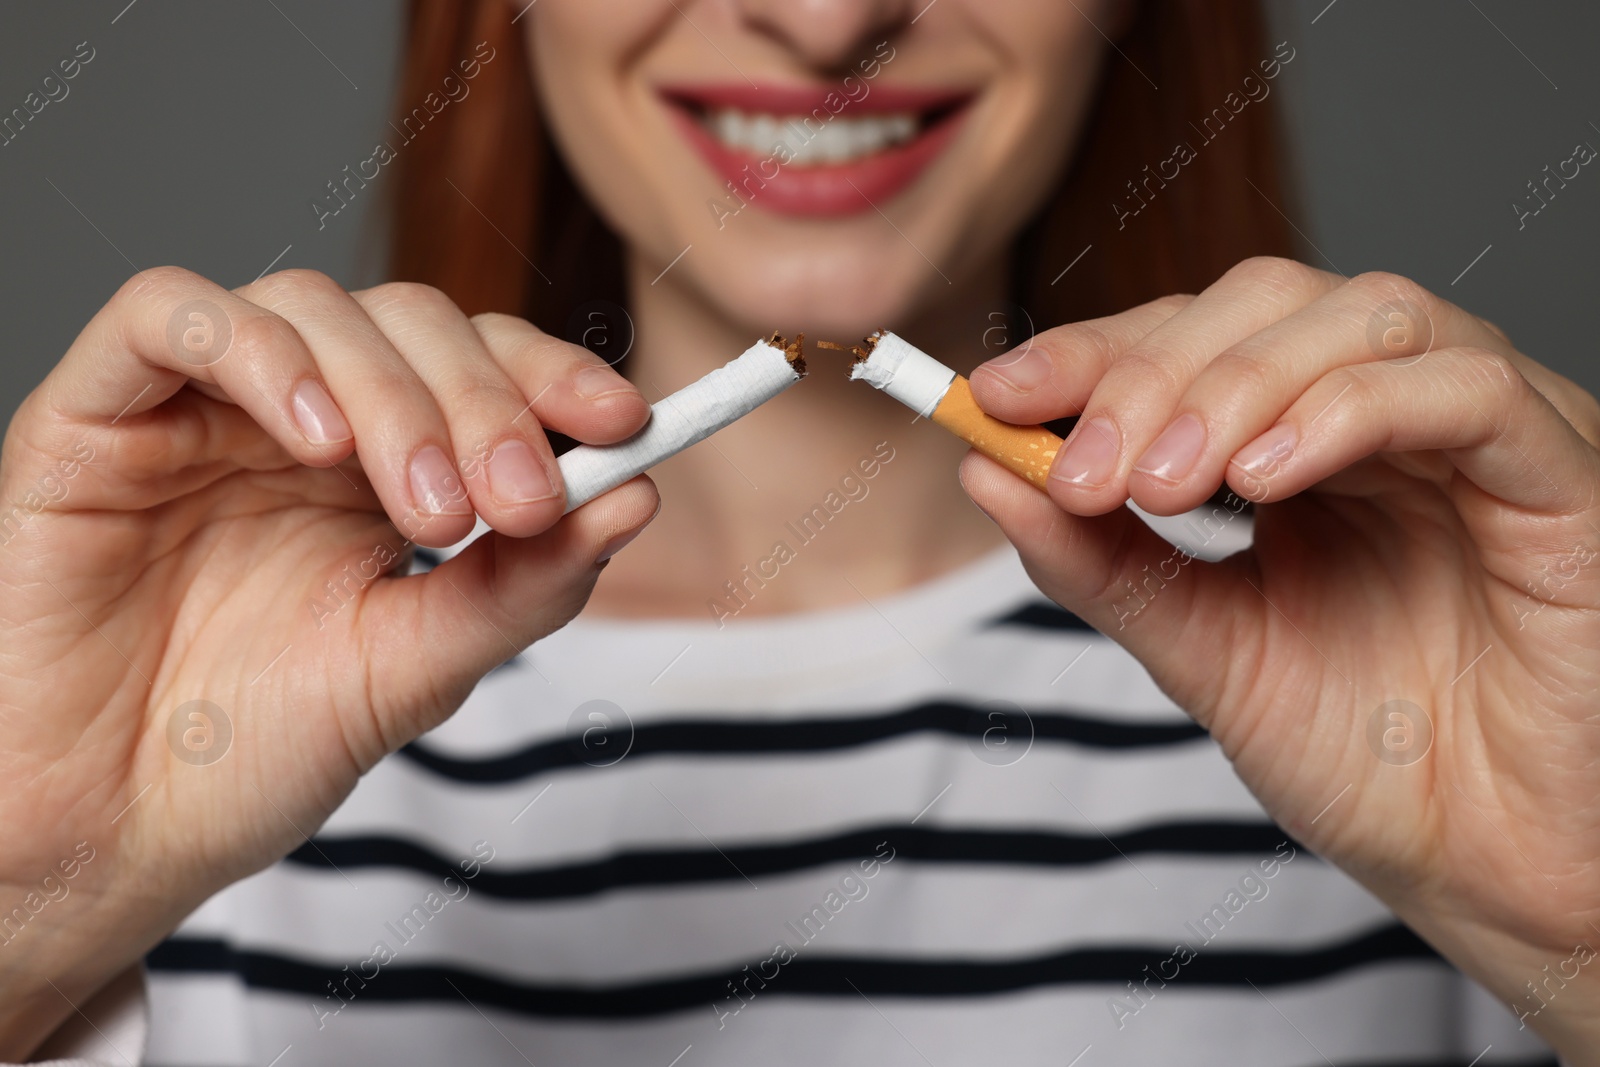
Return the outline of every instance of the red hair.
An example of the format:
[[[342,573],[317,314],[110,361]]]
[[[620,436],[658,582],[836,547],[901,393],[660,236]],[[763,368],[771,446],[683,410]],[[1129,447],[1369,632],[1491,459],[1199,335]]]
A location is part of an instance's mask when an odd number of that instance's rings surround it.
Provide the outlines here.
[[[1265,86],[1261,64],[1273,58],[1254,0],[1144,0],[1107,64],[1073,161],[1035,219],[1023,228],[1015,245],[1013,291],[1040,328],[1118,311],[1169,292],[1198,292],[1235,262],[1253,255],[1293,255],[1292,229],[1276,208],[1285,202],[1274,109],[1242,88],[1248,76]],[[396,158],[390,277],[430,283],[446,292],[469,314],[491,310],[516,313],[559,336],[573,307],[595,298],[624,303],[621,245],[589,204],[564,165],[540,116],[523,34],[505,0],[412,0],[400,95],[403,108],[440,91],[446,77],[461,77],[460,63],[485,43],[495,51],[471,80],[469,96],[440,110]],[[1193,154],[1173,180],[1163,181],[1178,144]],[[1066,285],[1050,284],[1081,250],[1093,245]]]

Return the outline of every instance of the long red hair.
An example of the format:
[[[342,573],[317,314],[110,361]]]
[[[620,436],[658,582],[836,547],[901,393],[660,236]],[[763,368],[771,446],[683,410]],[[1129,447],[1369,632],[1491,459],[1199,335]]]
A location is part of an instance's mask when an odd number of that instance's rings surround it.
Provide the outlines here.
[[[1040,328],[1121,310],[1166,293],[1199,291],[1240,258],[1295,253],[1291,228],[1279,211],[1285,200],[1272,97],[1224,110],[1225,102],[1244,100],[1247,75],[1262,83],[1260,64],[1274,57],[1254,0],[1143,0],[1105,69],[1089,121],[1072,163],[1036,217],[1019,234],[1013,259],[1013,295]],[[576,186],[540,117],[523,35],[506,0],[412,0],[399,100],[404,113],[439,89],[484,42],[495,51],[471,79],[469,96],[440,110],[395,159],[390,277],[432,283],[470,314],[490,310],[516,313],[559,336],[573,307],[598,298],[624,303],[621,245]],[[1179,144],[1194,150],[1175,179],[1159,182]],[[1065,285],[1051,281],[1088,246],[1094,247]],[[540,275],[533,264],[561,265]]]

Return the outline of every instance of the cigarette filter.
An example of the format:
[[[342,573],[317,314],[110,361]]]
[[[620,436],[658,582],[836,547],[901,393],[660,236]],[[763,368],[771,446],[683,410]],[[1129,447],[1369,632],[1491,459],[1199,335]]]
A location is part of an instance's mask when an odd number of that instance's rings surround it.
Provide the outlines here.
[[[732,361],[652,405],[650,418],[643,429],[625,441],[603,446],[581,445],[562,454],[557,460],[566,488],[566,513],[722,429],[788,388],[803,377],[806,369],[802,355],[803,333],[790,343],[776,333],[770,339],[757,342]]]
[[[1043,490],[1046,486],[1050,466],[1063,440],[1043,426],[1020,426],[1003,422],[982,411],[974,399],[967,379],[891,332],[884,331],[867,338],[864,345],[850,348],[857,358],[851,369],[851,378],[864,380],[972,445],[976,449]],[[825,347],[839,348],[827,342],[818,343]]]

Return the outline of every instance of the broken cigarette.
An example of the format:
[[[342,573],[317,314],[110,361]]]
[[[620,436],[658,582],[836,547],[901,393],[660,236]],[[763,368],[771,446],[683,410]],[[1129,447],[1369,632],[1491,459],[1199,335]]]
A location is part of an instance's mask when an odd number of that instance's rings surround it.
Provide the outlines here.
[[[825,341],[818,342],[819,347],[848,351],[855,356],[850,378],[863,380],[969,443],[977,450],[1041,489],[1046,488],[1049,470],[1063,439],[1042,426],[1021,426],[1002,422],[979,409],[967,379],[889,331],[881,331],[865,339],[864,344],[848,348]]]
[[[770,339],[758,341],[734,360],[652,405],[650,417],[644,428],[627,440],[609,445],[580,445],[560,455],[556,460],[566,487],[565,514],[722,429],[798,382],[806,373],[802,352],[804,334],[797,335],[792,343],[775,333]]]

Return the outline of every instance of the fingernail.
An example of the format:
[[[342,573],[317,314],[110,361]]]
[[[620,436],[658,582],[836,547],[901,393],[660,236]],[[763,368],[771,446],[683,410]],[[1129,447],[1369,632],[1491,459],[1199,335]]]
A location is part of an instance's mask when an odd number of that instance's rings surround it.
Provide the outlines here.
[[[981,366],[1017,391],[1030,391],[1045,383],[1051,375],[1052,367],[1048,357],[1039,350],[1030,347],[1019,353],[1011,353],[986,362]]]
[[[1186,413],[1171,423],[1134,465],[1134,469],[1149,476],[1171,482],[1180,481],[1193,469],[1204,447],[1206,435],[1205,427],[1195,415]]]
[[[453,465],[442,449],[433,444],[418,450],[410,463],[410,483],[415,504],[422,511],[442,515],[470,514],[472,510],[465,489]]]
[[[1052,479],[1079,486],[1089,487],[1101,485],[1108,480],[1114,468],[1118,454],[1118,435],[1115,425],[1107,418],[1097,417],[1078,427],[1056,461],[1051,473]]]
[[[580,371],[573,380],[573,388],[576,395],[583,399],[595,399],[609,394],[631,391],[631,386],[620,374],[606,367],[590,366]]]
[[[1293,455],[1297,432],[1293,424],[1280,423],[1267,431],[1254,441],[1240,449],[1230,461],[1248,473],[1259,477],[1272,473],[1276,468]]]
[[[553,498],[557,494],[548,472],[533,449],[526,442],[516,439],[507,439],[495,448],[488,463],[488,480],[491,493],[497,502],[509,504],[525,504]]]
[[[656,510],[643,524],[631,531],[618,536],[607,543],[601,550],[596,560],[596,564],[604,563],[639,536],[650,524],[660,512],[662,506],[658,503]]]
[[[315,379],[306,379],[293,391],[291,402],[294,420],[307,440],[315,444],[332,444],[350,439],[353,435],[351,428],[329,393]]]

